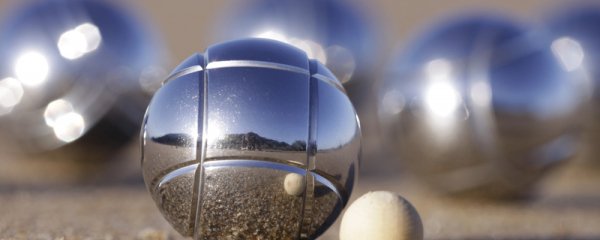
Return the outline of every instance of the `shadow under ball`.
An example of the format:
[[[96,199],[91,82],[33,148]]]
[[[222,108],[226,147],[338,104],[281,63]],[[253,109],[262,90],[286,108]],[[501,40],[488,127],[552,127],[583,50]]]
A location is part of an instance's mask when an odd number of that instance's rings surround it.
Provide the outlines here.
[[[600,4],[580,4],[563,8],[555,12],[546,19],[545,28],[551,35],[556,46],[564,48],[564,54],[556,56],[559,60],[572,62],[571,67],[573,71],[577,71],[586,76],[590,86],[585,92],[590,96],[590,102],[586,109],[585,115],[586,123],[583,135],[583,140],[582,157],[591,163],[600,164],[600,151],[596,148],[600,142],[600,110],[598,107],[600,103],[600,67],[597,66],[600,62]]]
[[[204,54],[194,54],[177,67],[154,96],[148,108],[142,130],[142,166],[145,183],[162,214],[175,229],[184,236],[193,236],[197,239],[248,238],[281,239],[316,238],[333,223],[349,199],[357,173],[360,149],[360,129],[355,112],[340,82],[321,64],[308,58],[301,50],[277,41],[262,39],[248,39],[222,43],[209,47]]]
[[[82,137],[94,145],[112,148],[119,148],[136,134],[151,92],[160,85],[161,76],[154,76],[160,71],[161,57],[161,47],[147,28],[134,13],[112,1],[88,0],[79,1],[57,0],[33,1],[10,13],[0,32],[0,91],[5,93],[0,103],[0,122],[11,142],[17,142],[24,150],[36,152],[55,149],[68,143],[75,142]]]
[[[580,95],[585,85],[582,81],[574,81],[565,65],[554,57],[551,40],[542,34],[530,32],[523,27],[501,17],[483,16],[471,16],[450,20],[433,27],[418,37],[391,63],[379,95],[379,116],[389,146],[394,149],[416,175],[443,192],[461,195],[492,197],[517,197],[529,194],[532,187],[548,170],[570,158],[576,151],[578,116],[584,97]]]

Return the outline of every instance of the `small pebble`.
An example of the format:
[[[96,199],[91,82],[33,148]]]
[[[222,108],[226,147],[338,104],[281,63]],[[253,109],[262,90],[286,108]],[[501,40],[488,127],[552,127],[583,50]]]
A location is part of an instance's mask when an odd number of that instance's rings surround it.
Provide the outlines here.
[[[423,229],[421,220],[415,208],[405,199],[395,193],[384,191],[376,191],[367,193],[356,200],[347,208],[342,219],[340,230],[340,240],[360,240],[367,239],[390,240],[423,240]]]

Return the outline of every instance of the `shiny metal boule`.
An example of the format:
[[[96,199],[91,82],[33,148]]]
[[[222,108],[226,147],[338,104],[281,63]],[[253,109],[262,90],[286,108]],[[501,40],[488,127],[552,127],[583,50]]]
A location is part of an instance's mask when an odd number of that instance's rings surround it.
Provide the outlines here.
[[[301,50],[277,41],[262,39],[246,39],[223,43],[209,47],[204,54],[195,54],[179,65],[156,93],[148,107],[142,130],[142,164],[144,180],[156,204],[170,224],[183,236],[193,236],[197,239],[223,239],[229,237],[244,239],[282,239],[315,238],[327,229],[335,220],[348,200],[356,178],[360,149],[360,129],[355,112],[340,82],[321,64],[308,58]],[[299,180],[288,177],[301,176],[305,182],[291,191],[286,186]]]
[[[600,24],[600,4],[590,2],[586,4],[578,4],[566,6],[555,12],[548,18],[545,24],[545,28],[551,35],[553,39],[553,45],[556,50],[562,52],[556,57],[561,61],[568,63],[572,71],[579,72],[587,77],[590,86],[585,93],[590,95],[590,103],[586,110],[585,116],[586,120],[583,136],[583,143],[582,152],[580,156],[589,163],[600,164],[600,149],[597,147],[600,142],[600,103]]]
[[[476,195],[491,197],[514,197],[527,195],[537,181],[550,169],[573,156],[577,145],[578,116],[585,98],[581,94],[586,86],[585,81],[575,78],[564,63],[557,60],[550,39],[542,33],[530,32],[524,27],[501,17],[487,16],[470,16],[445,22],[417,38],[391,65],[385,80],[380,89],[378,114],[389,144],[392,148],[397,149],[409,168],[422,179],[446,193]]]
[[[305,51],[309,57],[322,63],[341,81],[360,118],[363,136],[363,155],[370,160],[363,165],[362,171],[375,172],[384,165],[381,160],[384,154],[382,150],[378,132],[375,96],[373,86],[381,71],[379,61],[383,50],[377,17],[369,11],[373,3],[366,1],[322,0],[237,0],[227,9],[219,14],[222,18],[215,25],[215,39],[220,41],[246,37],[256,37],[277,40],[290,44]]]
[[[8,14],[0,29],[0,92],[4,93],[0,99],[0,126],[7,141],[33,152],[52,150],[77,140],[93,132],[96,137],[109,135],[109,140],[102,142],[102,146],[121,145],[136,135],[150,95],[164,77],[160,72],[163,59],[162,48],[148,27],[135,12],[115,1],[87,0],[78,1],[62,0],[28,1]],[[99,126],[103,127],[102,131],[94,131]]]

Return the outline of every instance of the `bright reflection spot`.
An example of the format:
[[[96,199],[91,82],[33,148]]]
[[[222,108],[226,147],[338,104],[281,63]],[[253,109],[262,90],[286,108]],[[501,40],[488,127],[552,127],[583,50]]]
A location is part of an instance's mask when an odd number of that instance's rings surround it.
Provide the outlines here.
[[[17,80],[13,78],[7,78],[0,80],[0,113],[4,112],[8,112],[21,101],[24,92],[21,83]]]
[[[553,53],[561,62],[564,68],[568,71],[572,71],[577,69],[581,67],[585,55],[580,43],[573,39],[568,37],[562,37],[557,39],[552,42],[551,47]]]
[[[50,102],[45,110],[44,115],[45,120],[46,124],[52,128],[56,137],[60,140],[64,142],[69,142],[73,141],[82,136],[85,127],[85,123],[84,119],[80,114],[75,112],[72,105],[69,101],[61,99]]]
[[[43,83],[46,79],[48,75],[49,69],[49,65],[47,60],[45,56],[40,53],[36,51],[29,51],[24,53],[18,57],[14,67],[15,74],[17,78],[25,85],[30,86],[37,86]]]
[[[427,108],[434,116],[443,118],[451,116],[460,103],[460,97],[458,93],[451,84],[452,65],[447,60],[441,59],[437,59],[432,61],[431,61],[426,65],[425,70],[428,80],[428,85],[425,94],[425,103]]]
[[[292,45],[304,51],[310,59],[314,59],[324,64],[328,63],[327,62],[327,56],[325,51],[323,47],[319,44],[311,40],[294,38],[290,38],[278,32],[272,30],[268,30],[254,35],[254,37],[260,38],[264,38],[278,41]]]
[[[55,136],[60,140],[64,142],[71,142],[82,136],[85,127],[85,123],[83,117],[79,114],[75,112],[71,112],[60,116],[55,120],[53,128]]]
[[[456,110],[460,103],[459,95],[455,89],[451,86],[449,82],[441,81],[436,82],[432,82],[428,87],[425,94],[425,100],[428,110],[434,115],[440,117],[449,117]]]
[[[102,38],[99,29],[96,25],[89,23],[84,23],[75,28],[75,30],[81,33],[82,33],[86,40],[87,45],[86,52],[87,53],[96,50],[99,46],[101,42]]]
[[[209,145],[213,145],[214,146],[218,144],[219,144],[220,140],[224,138],[229,131],[229,129],[225,127],[223,121],[221,120],[221,116],[217,116],[216,118],[212,119],[208,122],[207,133],[205,136]]]
[[[87,48],[87,43],[84,35],[80,32],[74,30],[70,30],[62,34],[59,39],[58,44],[59,51],[61,55],[65,58],[70,59],[75,59],[83,56]]]
[[[471,97],[474,103],[479,106],[488,106],[490,103],[492,95],[491,90],[491,89],[488,83],[484,81],[475,81],[471,87],[470,92]]]
[[[85,23],[80,25],[73,29],[69,30],[65,32],[60,36],[58,41],[57,46],[61,55],[62,56],[67,59],[75,59],[79,58],[84,55],[97,49],[101,41],[101,37],[99,29],[94,25],[90,23]]]
[[[288,43],[288,38],[284,35],[275,31],[269,30],[253,35],[258,38],[263,38],[267,39],[276,40],[282,42]]]
[[[58,99],[58,100],[53,101],[48,104],[44,112],[44,118],[47,125],[51,127],[54,127],[59,118],[68,114],[72,113],[74,110],[72,104],[68,101],[62,99]]]

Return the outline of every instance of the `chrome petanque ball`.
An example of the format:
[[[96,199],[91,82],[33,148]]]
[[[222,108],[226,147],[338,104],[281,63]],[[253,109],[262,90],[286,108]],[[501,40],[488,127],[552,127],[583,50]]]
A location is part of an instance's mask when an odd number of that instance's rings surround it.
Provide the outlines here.
[[[361,81],[369,81],[377,46],[371,23],[366,13],[351,3],[339,0],[307,0],[303,1],[287,0],[254,0],[250,1],[242,1],[229,11],[224,12],[225,19],[217,25],[218,39],[228,39],[244,37],[255,37],[266,38],[281,41],[295,46],[305,51],[309,57],[319,61],[328,67],[343,84]]]
[[[600,152],[597,147],[600,141],[600,103],[600,4],[580,4],[563,8],[553,13],[547,20],[545,24],[546,30],[552,35],[554,50],[558,53],[556,57],[567,65],[570,70],[585,75],[590,85],[586,92],[590,97],[590,103],[584,116],[587,120],[583,137],[584,146],[583,147],[581,157],[591,163],[600,164]]]
[[[355,112],[341,84],[322,64],[310,59],[302,50],[277,41],[262,39],[243,39],[210,46],[204,54],[194,54],[176,68],[153,97],[147,111],[142,130],[142,169],[145,183],[162,214],[179,233],[199,239],[281,239],[316,238],[334,222],[347,202],[352,190],[357,172],[360,150],[360,129]]]
[[[19,142],[24,149],[35,151],[51,150],[78,140],[100,124],[104,128],[99,135],[111,135],[102,145],[109,145],[122,137],[128,140],[135,136],[151,94],[160,84],[165,75],[160,73],[163,59],[162,48],[143,20],[133,11],[120,3],[113,1],[89,0],[76,1],[64,0],[29,1],[7,15],[0,28],[0,118],[0,125],[11,142]]]
[[[305,51],[309,57],[322,63],[342,82],[361,120],[361,125],[363,132],[363,155],[371,160],[364,165],[362,169],[368,172],[376,171],[381,166],[386,166],[380,160],[383,154],[377,131],[376,97],[373,88],[376,79],[380,77],[381,68],[379,63],[382,43],[376,17],[369,12],[368,2],[337,0],[239,0],[230,7],[219,14],[222,18],[215,25],[215,38],[219,41],[234,39],[244,37],[256,37],[277,40],[290,44]]]
[[[496,16],[469,16],[444,22],[418,37],[391,63],[384,82],[379,91],[379,104],[378,113],[388,145],[396,150],[408,168],[423,180],[438,188],[442,192],[461,195],[492,197],[520,197],[529,194],[532,187],[548,170],[570,158],[576,152],[578,119],[585,97],[580,94],[586,86],[585,81],[573,78],[566,65],[556,59],[551,40],[545,34],[530,31],[524,26]]]

